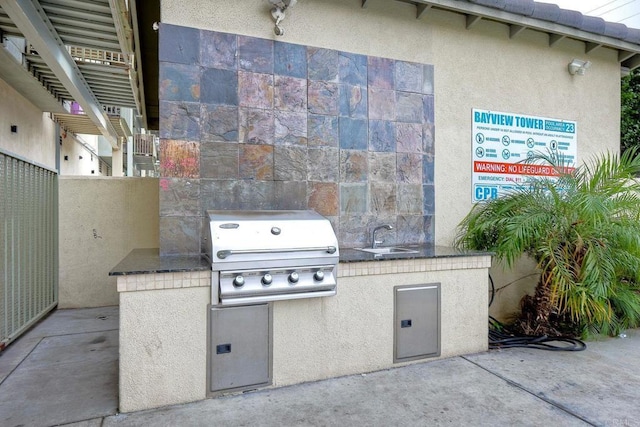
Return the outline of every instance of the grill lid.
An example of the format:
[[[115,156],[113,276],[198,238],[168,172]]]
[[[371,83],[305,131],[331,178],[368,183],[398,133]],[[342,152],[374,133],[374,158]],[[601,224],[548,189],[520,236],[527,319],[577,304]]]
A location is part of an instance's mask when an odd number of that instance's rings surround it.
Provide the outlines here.
[[[290,210],[268,211],[229,211],[211,210],[206,212],[209,218],[208,255],[216,270],[222,269],[224,264],[248,263],[258,261],[280,261],[285,260],[290,264],[298,264],[294,260],[315,259],[334,259],[337,263],[338,253],[338,241],[329,221],[314,211]]]

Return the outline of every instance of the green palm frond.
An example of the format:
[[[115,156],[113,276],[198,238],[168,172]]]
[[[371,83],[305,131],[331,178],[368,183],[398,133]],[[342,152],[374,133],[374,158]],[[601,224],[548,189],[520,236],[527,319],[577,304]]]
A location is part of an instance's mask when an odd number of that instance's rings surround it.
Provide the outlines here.
[[[612,333],[630,325],[640,325],[640,178],[640,157],[635,150],[629,150],[621,156],[605,153],[573,169],[566,169],[563,157],[555,153],[539,153],[526,161],[551,165],[559,173],[555,179],[538,179],[529,186],[517,189],[502,198],[475,205],[459,226],[455,242],[456,247],[492,251],[510,267],[525,253],[534,258],[543,274],[536,293],[540,304],[548,302],[551,306],[549,311],[572,321],[577,327],[591,332]]]

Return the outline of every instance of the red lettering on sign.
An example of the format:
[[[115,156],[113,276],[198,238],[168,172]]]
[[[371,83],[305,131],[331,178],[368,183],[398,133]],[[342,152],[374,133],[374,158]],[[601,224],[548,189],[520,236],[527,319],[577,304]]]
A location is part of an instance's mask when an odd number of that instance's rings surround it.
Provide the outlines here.
[[[490,162],[484,161],[474,161],[474,172],[481,173],[507,174],[514,175],[545,176],[557,176],[560,174],[553,166],[516,163]],[[575,168],[565,167],[563,172],[570,173]]]

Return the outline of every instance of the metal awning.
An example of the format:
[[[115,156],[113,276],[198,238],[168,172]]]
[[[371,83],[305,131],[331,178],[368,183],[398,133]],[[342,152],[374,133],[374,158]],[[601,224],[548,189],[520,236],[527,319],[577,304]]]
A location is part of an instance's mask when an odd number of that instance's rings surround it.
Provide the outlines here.
[[[127,0],[0,0],[0,31],[2,35],[23,38],[27,41],[28,47],[22,58],[22,69],[31,79],[21,78],[24,86],[38,84],[45,88],[60,105],[64,101],[79,103],[86,115],[74,120],[55,110],[57,120],[73,133],[91,133],[104,135],[114,147],[118,147],[118,139],[124,134],[121,128],[105,113],[113,107],[126,107],[134,109],[146,121],[141,84],[138,80],[142,74],[135,59],[135,41],[132,22],[136,20],[135,11],[127,9]],[[36,90],[21,90],[18,86],[19,91],[36,105],[42,106],[42,102],[36,102],[29,93],[42,93]],[[7,80],[17,80],[16,75]],[[5,78],[0,68],[0,77]],[[88,120],[93,126],[87,125]]]

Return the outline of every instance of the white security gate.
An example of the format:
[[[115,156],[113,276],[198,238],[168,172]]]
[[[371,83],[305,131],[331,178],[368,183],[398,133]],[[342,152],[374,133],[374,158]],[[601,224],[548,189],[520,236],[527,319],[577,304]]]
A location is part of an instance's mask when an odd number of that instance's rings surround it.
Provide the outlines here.
[[[0,350],[56,306],[58,298],[58,225],[57,174],[53,171],[5,154],[0,153]]]

